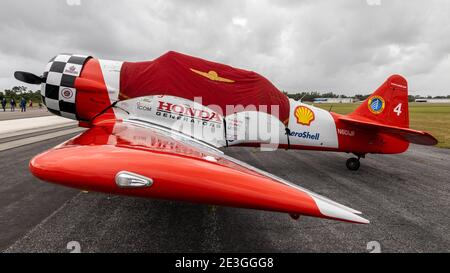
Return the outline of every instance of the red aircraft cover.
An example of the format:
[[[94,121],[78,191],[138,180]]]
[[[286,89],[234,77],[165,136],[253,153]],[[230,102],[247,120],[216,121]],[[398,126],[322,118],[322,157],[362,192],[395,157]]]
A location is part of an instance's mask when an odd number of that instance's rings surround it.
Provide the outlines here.
[[[283,122],[287,121],[289,117],[289,99],[275,87],[272,83],[262,76],[254,72],[244,70],[171,51],[152,61],[134,63],[126,62],[122,66],[120,83],[121,99],[127,99],[151,95],[170,95],[193,100],[197,97],[202,97],[202,104],[207,106],[212,105],[217,105],[221,107],[223,113],[229,115],[226,111],[226,105],[256,106],[260,110],[275,115]],[[272,105],[279,105],[279,115],[270,109]],[[267,110],[259,107],[266,104]]]

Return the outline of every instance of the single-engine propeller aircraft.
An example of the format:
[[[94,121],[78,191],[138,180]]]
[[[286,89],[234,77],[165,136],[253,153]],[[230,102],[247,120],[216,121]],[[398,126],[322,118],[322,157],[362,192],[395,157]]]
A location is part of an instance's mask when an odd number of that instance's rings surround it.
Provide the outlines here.
[[[90,129],[78,136],[32,159],[29,168],[35,176],[43,180],[85,190],[151,198],[167,199],[284,212],[296,219],[301,215],[325,218],[357,223],[370,223],[358,211],[337,203],[294,184],[225,155],[219,148],[234,146],[261,146],[265,148],[304,149],[352,153],[357,156],[348,160],[347,166],[351,171],[359,168],[359,159],[369,153],[390,154],[401,153],[407,150],[409,143],[433,145],[438,141],[428,133],[409,129],[407,82],[402,76],[393,75],[351,115],[339,115],[288,98],[266,79],[256,73],[174,52],[169,52],[153,61],[135,63],[104,60],[82,55],[62,54],[51,59],[41,77],[25,72],[15,72],[16,79],[31,84],[41,84],[42,98],[49,111],[57,115],[79,121],[79,125]]]

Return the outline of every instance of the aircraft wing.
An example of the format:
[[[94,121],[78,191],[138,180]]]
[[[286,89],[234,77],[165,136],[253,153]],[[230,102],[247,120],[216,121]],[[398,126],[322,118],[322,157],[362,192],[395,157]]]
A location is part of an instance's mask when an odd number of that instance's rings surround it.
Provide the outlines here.
[[[361,117],[355,118],[349,116],[342,116],[338,119],[343,122],[368,129],[372,129],[398,137],[400,137],[410,142],[411,143],[423,145],[436,145],[439,141],[430,134],[426,132],[400,127],[388,125],[383,124],[369,120],[366,120]]]
[[[97,124],[82,134],[34,158],[30,163],[31,172],[40,179],[85,190],[152,198],[186,201],[191,202],[283,212],[293,215],[302,215],[339,220],[356,223],[369,223],[369,221],[359,216],[360,212],[344,206],[287,181],[258,169],[226,155],[221,151],[206,144],[181,134],[148,123],[131,121],[105,121]]]

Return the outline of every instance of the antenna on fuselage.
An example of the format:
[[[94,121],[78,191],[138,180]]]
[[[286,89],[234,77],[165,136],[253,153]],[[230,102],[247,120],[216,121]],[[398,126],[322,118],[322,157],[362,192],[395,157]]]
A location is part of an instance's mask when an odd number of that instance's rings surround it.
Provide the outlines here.
[[[305,93],[299,100],[299,102],[302,102],[303,98],[307,95]]]

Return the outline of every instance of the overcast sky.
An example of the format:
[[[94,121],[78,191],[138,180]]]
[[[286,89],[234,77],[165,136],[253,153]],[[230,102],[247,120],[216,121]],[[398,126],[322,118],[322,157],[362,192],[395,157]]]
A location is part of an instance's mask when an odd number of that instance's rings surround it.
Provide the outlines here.
[[[392,73],[404,75],[409,81],[411,95],[450,95],[450,1],[444,0],[427,1],[421,0],[347,0],[338,1],[304,0],[228,0],[216,1],[208,0],[180,1],[122,0],[0,0],[0,90],[20,84],[11,77],[14,70],[25,70],[40,74],[51,57],[61,52],[82,53],[105,59],[140,61],[153,59],[169,50],[173,50],[258,72],[273,82],[279,89],[294,92],[302,90],[317,91],[333,91],[340,94],[370,93]]]

